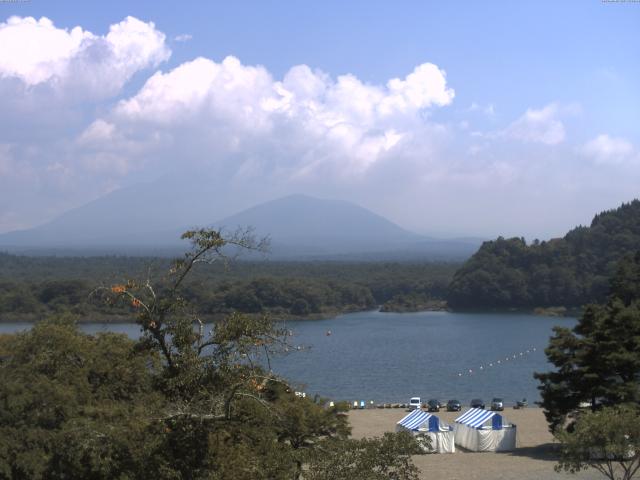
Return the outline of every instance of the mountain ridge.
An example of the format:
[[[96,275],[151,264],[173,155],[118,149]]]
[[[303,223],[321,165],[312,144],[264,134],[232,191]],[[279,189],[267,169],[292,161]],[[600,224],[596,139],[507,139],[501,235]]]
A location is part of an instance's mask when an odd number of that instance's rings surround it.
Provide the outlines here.
[[[240,227],[252,227],[257,237],[270,237],[273,243],[270,257],[280,259],[294,258],[317,259],[341,258],[355,255],[364,260],[380,258],[408,259],[413,257],[439,259],[455,258],[460,259],[468,257],[480,243],[472,240],[441,240],[417,234],[401,227],[382,216],[352,202],[338,199],[322,199],[303,194],[294,194],[266,201],[225,216],[220,215],[218,221],[202,220],[203,213],[191,212],[191,218],[180,225],[162,228],[162,217],[146,222],[143,212],[136,212],[135,206],[149,198],[145,189],[155,191],[154,184],[149,187],[132,188],[119,192],[115,197],[107,196],[65,213],[47,224],[30,229],[0,235],[0,247],[15,252],[33,254],[43,250],[50,254],[62,254],[81,251],[83,255],[131,253],[143,255],[146,250],[153,255],[174,255],[185,249],[185,243],[180,240],[180,234],[198,224],[232,231]],[[189,210],[185,202],[170,206],[172,211]],[[112,216],[114,212],[122,211],[121,216]]]

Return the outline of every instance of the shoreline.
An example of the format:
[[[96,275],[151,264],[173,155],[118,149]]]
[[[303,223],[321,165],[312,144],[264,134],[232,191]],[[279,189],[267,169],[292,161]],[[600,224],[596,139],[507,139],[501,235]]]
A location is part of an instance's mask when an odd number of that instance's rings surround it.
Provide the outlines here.
[[[355,313],[382,313],[405,314],[434,312],[445,313],[476,314],[514,314],[531,315],[544,317],[577,318],[582,314],[582,309],[570,309],[562,307],[558,307],[527,309],[488,309],[482,310],[464,309],[454,310],[439,304],[432,307],[415,310],[400,309],[396,310],[385,309],[383,304],[374,308],[360,309],[346,309],[342,311],[331,311],[315,313],[304,316],[299,316],[288,314],[273,314],[269,312],[261,313],[243,313],[248,316],[270,316],[275,322],[288,321],[313,321],[334,319],[340,316]],[[98,313],[80,316],[77,320],[77,324],[119,324],[136,323],[135,317],[131,315],[107,314]],[[0,324],[22,323],[32,324],[54,315],[63,314],[67,312],[52,312],[45,314],[9,314],[5,316],[0,316]],[[208,323],[216,323],[233,312],[226,312],[201,316]],[[561,313],[557,310],[564,309]]]

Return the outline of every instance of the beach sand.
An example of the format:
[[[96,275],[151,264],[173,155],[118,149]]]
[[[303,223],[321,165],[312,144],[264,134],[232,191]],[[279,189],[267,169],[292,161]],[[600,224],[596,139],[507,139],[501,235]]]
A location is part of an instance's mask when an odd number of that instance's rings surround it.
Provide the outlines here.
[[[426,479],[467,480],[473,479],[564,480],[586,480],[605,478],[592,468],[575,475],[555,472],[556,458],[554,454],[553,438],[549,432],[542,410],[538,408],[528,408],[517,410],[508,408],[502,413],[506,421],[517,425],[517,448],[514,452],[496,453],[487,452],[479,453],[465,451],[456,446],[455,454],[440,454],[418,455],[412,459],[421,472],[420,478]],[[352,428],[352,437],[357,438],[380,436],[385,432],[395,431],[396,422],[409,413],[403,409],[371,409],[349,411],[349,418]],[[442,421],[451,424],[460,413],[441,411],[438,415]]]

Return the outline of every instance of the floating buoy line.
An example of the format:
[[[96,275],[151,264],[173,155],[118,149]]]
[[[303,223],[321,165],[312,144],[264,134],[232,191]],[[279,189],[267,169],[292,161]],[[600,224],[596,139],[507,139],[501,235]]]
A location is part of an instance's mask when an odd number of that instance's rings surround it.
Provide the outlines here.
[[[499,367],[536,352],[538,348],[534,347],[529,347],[531,348],[509,355],[507,355],[496,360],[495,361],[487,362],[481,365],[475,370],[471,368],[460,371],[457,373],[457,377],[462,377],[469,376],[486,371],[490,369]]]

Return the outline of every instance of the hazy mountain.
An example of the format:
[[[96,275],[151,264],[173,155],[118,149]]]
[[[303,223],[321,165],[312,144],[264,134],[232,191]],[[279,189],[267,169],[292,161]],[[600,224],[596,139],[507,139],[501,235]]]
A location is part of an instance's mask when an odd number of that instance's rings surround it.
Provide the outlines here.
[[[164,247],[178,244],[174,231],[186,225],[202,224],[231,213],[232,206],[213,201],[214,198],[227,197],[211,178],[193,174],[187,178],[172,175],[147,183],[142,183],[116,190],[80,207],[69,210],[48,223],[27,230],[15,231],[0,235],[0,246],[26,251],[43,248],[55,250],[80,249],[103,249],[107,247]],[[167,238],[169,230],[174,238]],[[164,232],[156,237],[156,232]]]
[[[405,230],[381,216],[355,204],[339,200],[319,199],[304,195],[291,195],[258,205],[216,222],[217,226],[232,229],[249,225],[253,227],[258,236],[269,235],[274,243],[331,251],[338,249],[351,250],[388,248],[392,246],[404,245],[423,239],[419,235]]]
[[[258,205],[216,222],[216,226],[229,230],[248,225],[253,227],[257,236],[269,236],[271,240],[271,256],[277,258],[302,257],[316,259],[353,259],[370,260],[378,258],[402,260],[418,257],[443,258],[457,258],[468,257],[479,245],[481,241],[465,240],[440,240],[422,236],[404,229],[383,217],[355,204],[341,200],[319,199],[304,195],[292,195]]]
[[[47,224],[31,229],[0,235],[0,246],[10,251],[28,253],[88,254],[107,253],[148,254],[174,254],[185,249],[185,244],[179,240],[180,233],[196,225],[211,225],[232,231],[240,227],[253,227],[257,237],[269,236],[271,240],[271,258],[344,259],[391,259],[402,260],[420,257],[436,259],[469,257],[481,242],[474,239],[438,240],[413,233],[362,207],[346,201],[314,198],[306,195],[293,195],[262,203],[217,221],[212,222],[224,207],[213,200],[215,192],[208,188],[194,188],[189,195],[162,188],[156,182],[119,190],[64,214]]]

